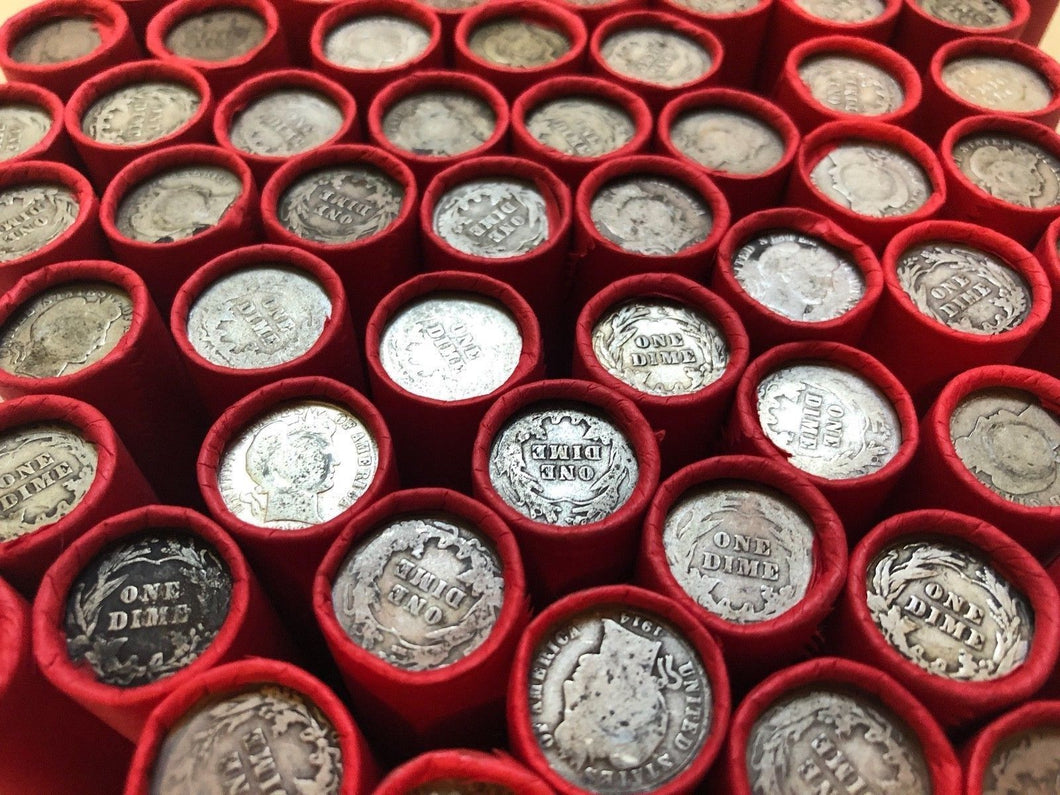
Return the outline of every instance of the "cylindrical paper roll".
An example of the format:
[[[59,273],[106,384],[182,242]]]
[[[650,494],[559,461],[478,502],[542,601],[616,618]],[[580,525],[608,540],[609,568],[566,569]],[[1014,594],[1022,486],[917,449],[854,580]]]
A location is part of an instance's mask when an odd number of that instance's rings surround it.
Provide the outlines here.
[[[497,751],[490,754],[479,751],[458,749],[446,749],[427,752],[414,758],[394,769],[385,777],[376,790],[376,795],[403,795],[422,786],[438,786],[455,781],[497,786],[528,795],[553,795],[553,790],[539,778],[503,752]]]
[[[936,52],[947,43],[972,36],[982,35],[1008,39],[1018,39],[1030,16],[1029,0],[999,0],[1006,12],[1007,21],[996,20],[996,24],[991,25],[980,19],[981,24],[971,26],[953,23],[928,13],[917,0],[901,0],[901,11],[892,41],[893,47],[912,62],[917,70],[926,70]],[[969,17],[975,20],[975,11]]]
[[[2,83],[0,87],[0,156],[6,162],[36,160],[52,160],[64,163],[71,163],[75,156],[63,123],[64,111],[62,101],[51,91],[30,83]]]
[[[660,0],[658,5],[663,11],[682,17],[699,26],[709,30],[718,38],[725,52],[730,53],[730,57],[724,59],[719,72],[720,85],[749,90],[754,86],[758,67],[775,0],[760,0],[749,2],[739,2],[717,3],[698,0]]]

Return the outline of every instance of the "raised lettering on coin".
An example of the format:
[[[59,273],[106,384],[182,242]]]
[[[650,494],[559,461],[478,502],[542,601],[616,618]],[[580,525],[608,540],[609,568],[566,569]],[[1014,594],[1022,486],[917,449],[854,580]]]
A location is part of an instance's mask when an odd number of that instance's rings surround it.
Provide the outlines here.
[[[41,250],[65,233],[77,220],[80,213],[80,204],[73,192],[65,185],[30,183],[11,187],[0,191],[0,262],[12,261]]]
[[[547,100],[528,112],[525,123],[527,131],[541,144],[569,156],[587,158],[601,157],[623,147],[632,140],[635,133],[634,122],[622,107],[610,101],[586,96],[566,96]]]
[[[266,24],[264,18],[247,8],[221,7],[211,9],[185,17],[171,28],[164,38],[166,48],[171,52],[184,58],[217,63],[236,59],[251,52],[263,42],[266,34]]]
[[[563,57],[571,49],[571,42],[562,32],[536,22],[515,18],[500,18],[485,22],[474,29],[468,39],[468,47],[475,55],[488,62],[509,68],[528,69],[543,67]]]
[[[816,100],[823,106],[842,113],[866,116],[877,116],[897,111],[905,101],[905,94],[901,84],[888,71],[865,59],[841,54],[823,54],[808,58],[798,65],[798,76]]]
[[[681,86],[695,81],[707,73],[713,65],[713,60],[709,52],[693,39],[679,33],[659,28],[635,28],[615,32],[604,40],[601,46],[601,56],[610,68],[622,75],[653,84],[671,87]]]
[[[907,154],[894,148],[862,142],[850,142],[838,145],[824,156],[813,168],[810,175],[812,183],[833,202],[860,215],[877,218],[907,215],[916,211],[926,203],[934,190],[928,176],[917,162]]]
[[[126,238],[151,243],[167,243],[185,239],[207,231],[217,225],[243,192],[241,179],[226,168],[202,164],[181,167],[152,176],[137,185],[120,200],[115,221],[118,229]]]
[[[333,245],[341,245],[369,238],[385,231],[400,215],[405,199],[405,191],[397,181],[370,165],[351,164],[311,172],[296,180],[281,196],[277,209],[277,216],[283,226],[303,239]]]
[[[378,14],[349,19],[324,34],[324,55],[327,60],[350,69],[367,70],[380,70],[394,68],[410,62],[426,50],[430,42],[430,33],[417,22],[395,15]]]
[[[666,176],[638,175],[615,179],[603,185],[593,198],[590,207],[590,217],[599,233],[623,249],[636,253],[655,256],[670,256],[706,240],[713,228],[713,215],[705,200],[684,183]]]
[[[450,157],[476,149],[490,139],[496,129],[496,115],[488,103],[476,95],[461,91],[438,90],[413,94],[402,98],[389,107],[383,115],[382,126],[384,135],[394,145],[408,152],[422,156]]]
[[[953,148],[953,160],[964,175],[980,190],[1003,201],[1019,206],[1031,208],[1051,207],[1060,204],[1060,159],[1050,152],[1027,140],[988,134],[974,134],[961,139]]]
[[[1041,73],[1017,61],[999,57],[970,56],[950,60],[943,66],[941,74],[942,82],[952,91],[967,101],[988,110],[1016,112],[1032,112],[1046,107],[1053,101],[1054,91]]]
[[[10,103],[0,106],[0,161],[6,161],[26,152],[42,141],[52,129],[54,121],[49,113],[45,109],[35,105],[16,103]]]
[[[983,776],[982,795],[1051,795],[1057,790],[1057,783],[1060,778],[1060,729],[1054,724],[1043,724],[1032,729],[1016,732],[1002,739],[995,747]]]
[[[22,63],[38,65],[48,65],[61,64],[88,56],[103,43],[96,20],[89,17],[61,17],[43,23],[14,42],[9,53],[13,60]]]
[[[487,258],[509,258],[529,253],[546,242],[549,237],[550,229],[545,199],[535,186],[517,179],[490,178],[470,181],[452,188],[440,198],[434,210],[433,225],[435,232],[452,247],[464,253]]]
[[[229,132],[230,141],[239,150],[253,154],[275,157],[288,157],[321,146],[330,141],[340,132],[344,121],[343,112],[330,97],[315,91],[299,88],[281,88],[256,97],[234,117]]]
[[[81,121],[81,128],[85,135],[101,143],[118,146],[130,146],[149,143],[172,134],[186,126],[200,108],[201,97],[189,87],[178,83],[146,82],[124,86],[96,100],[85,113]]]

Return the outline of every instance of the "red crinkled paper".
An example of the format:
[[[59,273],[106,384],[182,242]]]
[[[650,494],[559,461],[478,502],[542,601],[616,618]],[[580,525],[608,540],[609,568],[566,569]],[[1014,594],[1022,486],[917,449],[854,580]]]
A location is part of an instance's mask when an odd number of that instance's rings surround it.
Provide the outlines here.
[[[909,59],[915,68],[923,72],[927,70],[933,57],[938,50],[949,42],[974,36],[987,35],[997,38],[1017,39],[1027,24],[1030,14],[1029,0],[999,0],[1012,17],[1006,24],[988,29],[962,26],[945,21],[929,13],[915,0],[901,0],[901,12],[891,42],[893,48]]]
[[[63,124],[64,112],[63,103],[56,94],[45,88],[29,83],[10,82],[0,84],[0,106],[27,105],[35,107],[47,113],[51,119],[51,125],[48,131],[40,141],[21,153],[8,157],[4,162],[8,163],[35,160],[48,160],[69,164],[73,161],[74,153]]]
[[[964,746],[961,754],[966,773],[964,795],[982,795],[987,772],[991,764],[994,753],[1010,739],[1025,732],[1055,732],[1060,723],[1060,701],[1049,701],[1035,700],[1018,706],[1000,716],[981,729]],[[1041,759],[1043,774],[1053,759]],[[1033,786],[1034,782],[1028,781],[1028,785]]]

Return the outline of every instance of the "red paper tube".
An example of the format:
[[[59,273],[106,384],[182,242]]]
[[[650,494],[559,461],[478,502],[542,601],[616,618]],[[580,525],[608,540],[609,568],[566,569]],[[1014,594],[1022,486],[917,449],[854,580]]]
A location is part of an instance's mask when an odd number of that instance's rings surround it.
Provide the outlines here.
[[[292,691],[315,712],[319,711],[335,733],[341,762],[340,781],[335,781],[328,776],[324,760],[330,760],[325,736],[321,738],[323,747],[321,756],[317,757],[314,773],[321,772],[325,786],[342,795],[368,795],[378,777],[377,768],[367,744],[345,705],[326,685],[302,669],[286,662],[252,658],[217,667],[184,684],[159,704],[149,716],[137,745],[125,784],[124,795],[145,795],[153,790],[152,779],[163,745],[174,729],[198,708],[259,687],[278,687]],[[233,732],[240,742],[256,743],[253,731],[255,724],[237,726]],[[293,729],[285,727],[273,730],[295,733],[304,722],[296,718]],[[282,771],[293,779],[303,774],[302,769]],[[239,769],[253,778],[254,772],[249,765]],[[211,763],[204,772],[204,778],[215,768]],[[219,768],[222,760],[211,759]],[[315,738],[316,732],[308,728]]]
[[[776,672],[752,690],[736,709],[724,748],[710,779],[715,791],[741,795],[750,795],[754,791],[747,764],[759,755],[751,746],[759,722],[770,717],[769,713],[799,694],[834,693],[842,700],[831,709],[817,711],[807,728],[776,726],[783,713],[760,731],[770,730],[775,751],[761,763],[764,770],[775,761],[777,773],[787,769],[794,786],[802,786],[801,770],[809,780],[806,786],[825,782],[823,771],[830,762],[841,765],[843,780],[854,786],[872,786],[865,780],[884,776],[881,786],[893,784],[892,774],[903,770],[909,776],[909,759],[918,756],[925,770],[927,781],[915,782],[923,789],[939,795],[961,795],[963,774],[951,745],[932,713],[892,677],[873,667],[835,657],[823,657]],[[875,730],[892,736],[895,729],[915,741],[916,748],[904,750],[897,739],[877,752],[893,759],[899,753],[905,759],[888,763],[874,754],[865,758],[860,729]],[[852,727],[849,722],[852,706],[861,703],[862,719]],[[821,715],[826,716],[825,742],[817,741],[812,732],[821,726]],[[886,765],[881,774],[875,766]]]
[[[366,345],[369,379],[374,400],[392,430],[399,468],[404,485],[441,485],[463,491],[470,491],[470,462],[473,443],[484,414],[497,396],[515,387],[544,377],[544,363],[540,331],[537,319],[527,302],[511,286],[481,274],[452,271],[443,271],[417,276],[394,289],[378,304],[367,326]],[[389,325],[403,311],[434,296],[438,301],[460,297],[492,304],[511,317],[522,346],[506,380],[489,392],[456,399],[444,399],[414,392],[400,383],[387,371],[382,359],[383,342]],[[433,319],[438,325],[422,332],[422,338],[413,341],[425,346],[423,356],[435,358],[423,363],[423,377],[456,381],[463,370],[481,356],[481,350],[502,342],[497,325],[470,328],[457,310],[450,317]],[[406,349],[401,357],[414,356]],[[431,428],[429,435],[423,432],[425,427]]]
[[[553,795],[553,789],[534,774],[503,752],[484,753],[480,751],[460,749],[442,749],[428,752],[414,758],[394,769],[386,776],[375,791],[375,795],[404,795],[419,788],[446,785],[454,781],[503,788],[526,795]]]
[[[210,668],[251,655],[287,657],[293,652],[273,610],[235,542],[215,523],[188,508],[152,505],[116,515],[95,526],[63,552],[45,574],[33,608],[33,643],[36,662],[54,686],[129,739],[136,741],[152,709],[181,685],[198,680]],[[212,640],[196,655],[182,650],[177,639],[160,641],[156,652],[166,665],[165,654],[171,653],[172,671],[153,678],[148,682],[125,687],[108,683],[83,661],[74,660],[69,650],[68,603],[72,598],[86,609],[112,607],[116,612],[96,615],[97,621],[115,623],[114,616],[123,613],[134,627],[134,605],[141,608],[145,617],[153,605],[161,616],[165,604],[174,615],[181,606],[179,600],[197,598],[177,581],[178,597],[151,596],[149,576],[145,573],[140,587],[131,583],[128,574],[118,579],[123,589],[117,598],[109,598],[116,586],[101,569],[99,580],[83,592],[71,592],[85,567],[117,546],[159,531],[178,532],[192,538],[215,555],[215,565],[227,570],[231,583],[229,609]],[[96,652],[104,656],[119,654],[112,648],[101,650],[102,645],[135,637],[134,630],[99,629]],[[82,630],[91,637],[100,625]],[[148,671],[153,663],[140,663]],[[100,606],[89,600],[99,597]]]
[[[662,111],[654,134],[657,151],[704,170],[725,196],[733,218],[740,218],[753,212],[777,205],[782,198],[800,140],[799,132],[787,114],[776,105],[752,93],[724,88],[712,88],[681,95],[667,104]],[[720,129],[701,128],[694,146],[702,146],[701,150],[683,151],[673,139],[674,128],[685,115],[711,110],[748,116],[780,139],[781,150],[775,157],[771,156],[758,165],[755,150],[762,145],[762,135],[749,134],[746,139],[735,129],[727,135]]]
[[[1041,41],[1048,26],[1058,6],[1057,0],[1034,0],[1029,3],[1030,9],[1027,23],[1020,36],[1021,40],[1033,46],[1037,46]]]
[[[698,26],[711,31],[721,43],[723,51],[731,54],[740,53],[740,57],[727,57],[722,63],[718,77],[720,85],[749,90],[754,85],[758,65],[772,12],[774,0],[759,0],[755,2],[734,4],[747,7],[727,12],[709,10],[713,3],[694,0],[659,0],[657,6],[663,11],[683,18]]]
[[[1056,340],[1060,339],[1060,278],[1060,218],[1050,224],[1034,251],[1035,256],[1048,278],[1054,297],[1053,304],[1044,323],[1017,362],[1021,366],[1041,371],[1055,377],[1060,378],[1060,358],[1056,354]]]
[[[663,473],[668,473],[707,456],[715,449],[737,384],[748,362],[749,341],[737,313],[720,298],[693,281],[674,274],[650,273],[620,279],[599,292],[583,308],[576,322],[572,377],[593,381],[611,389],[635,403],[647,419],[659,442]],[[640,328],[612,313],[622,305],[643,305],[657,302],[683,310],[683,315],[666,319],[664,314],[649,318]],[[612,366],[607,368],[596,351],[597,329],[606,329],[615,341],[605,349]],[[686,387],[698,377],[715,379],[690,392]],[[723,349],[724,363],[716,361],[712,343]],[[661,388],[647,382],[656,366]],[[637,387],[616,375],[615,368],[642,385]],[[689,375],[696,370],[707,375]],[[648,363],[654,356],[658,364]]]
[[[717,643],[682,605],[664,596],[632,586],[618,585],[588,589],[569,595],[546,608],[531,623],[520,641],[512,669],[508,697],[509,744],[514,754],[558,792],[567,795],[605,790],[612,781],[627,790],[659,795],[695,792],[720,751],[730,718],[731,705],[727,672]],[[630,741],[630,726],[651,727],[655,748],[646,749]],[[542,695],[542,685],[558,679],[555,669],[574,673],[560,689]],[[551,767],[549,757],[578,769],[580,782]],[[683,688],[684,702],[675,705],[662,694]],[[569,748],[577,753],[572,759],[585,759],[591,764],[567,763],[561,753]],[[581,722],[573,717],[584,710],[600,718]],[[663,720],[673,728],[662,737],[654,732]],[[669,688],[656,671],[663,670],[670,663]],[[585,649],[577,659],[562,652]],[[642,669],[632,658],[645,659]],[[545,713],[559,712],[560,721]],[[657,698],[649,707],[643,699]],[[563,699],[558,711],[554,702]],[[700,676],[692,671],[701,666]]]
[[[892,40],[893,48],[906,57],[920,71],[927,70],[936,52],[949,42],[976,36],[986,36],[1014,40],[1019,38],[1029,19],[1030,9],[1028,0],[999,0],[1009,13],[1009,22],[998,25],[966,26],[943,20],[927,12],[917,0],[901,0],[901,10]]]
[[[627,579],[632,572],[642,517],[659,480],[660,462],[657,442],[646,420],[633,403],[607,387],[576,380],[537,381],[517,388],[497,398],[482,420],[472,454],[473,495],[499,514],[517,535],[531,590],[539,604],[582,587]],[[540,483],[541,474],[521,471],[528,463],[538,468],[534,451],[520,449],[533,445],[511,444],[506,451],[492,452],[512,418],[570,404],[605,420],[616,438],[597,443],[586,437],[586,447],[596,444],[602,451],[592,483],[601,491],[591,496],[589,523],[570,523],[565,526],[549,523],[547,495],[535,513],[535,504],[527,499],[526,514],[505,501],[493,482],[490,470],[491,458],[503,459],[498,465],[515,484],[530,482],[529,489]],[[620,448],[619,436],[637,466],[625,500],[618,504],[624,482],[611,476],[619,465],[608,466],[602,454]],[[555,447],[567,446],[562,440]]]
[[[6,162],[37,160],[50,160],[70,164],[75,157],[63,124],[63,105],[60,99],[51,91],[29,83],[2,83],[0,87],[0,157]],[[46,129],[44,120],[39,114],[47,116],[48,120]],[[25,118],[32,111],[33,118]]]
[[[948,727],[964,726],[1029,698],[1050,676],[1060,651],[1060,596],[1045,571],[1029,553],[997,529],[975,517],[935,510],[897,514],[875,527],[854,549],[835,624],[828,634],[840,653],[891,673]],[[949,660],[937,645],[939,632],[948,636],[942,643],[955,657]],[[996,656],[984,650],[987,637],[993,646]],[[1028,644],[1022,656],[1013,645]],[[903,654],[898,644],[905,644],[908,650]],[[954,576],[963,584],[953,586]]]
[[[0,68],[8,81],[32,83],[52,92],[65,102],[81,84],[101,71],[141,56],[141,51],[133,36],[128,17],[120,5],[108,0],[47,0],[32,5],[9,18],[0,28]],[[29,56],[46,62],[36,63],[13,58],[13,49],[27,35],[45,25],[58,23],[62,20],[88,17],[99,38],[99,44],[88,53],[72,59],[55,62],[55,58],[68,58],[69,54],[60,50],[52,55],[46,43],[43,52]],[[68,42],[65,34],[55,37],[53,47]]]
[[[975,795],[994,790],[1008,782],[1018,782],[1019,788],[1048,787],[1055,778],[1049,769],[1053,767],[1055,735],[1060,722],[1060,701],[1035,700],[1015,707],[979,730],[963,749],[962,754],[966,772],[964,795]]]
[[[109,795],[120,790],[133,749],[129,742],[51,686],[38,669],[31,653],[31,607],[6,583],[0,580],[0,740],[7,751],[0,758],[0,777],[12,792],[51,793],[58,795]]]

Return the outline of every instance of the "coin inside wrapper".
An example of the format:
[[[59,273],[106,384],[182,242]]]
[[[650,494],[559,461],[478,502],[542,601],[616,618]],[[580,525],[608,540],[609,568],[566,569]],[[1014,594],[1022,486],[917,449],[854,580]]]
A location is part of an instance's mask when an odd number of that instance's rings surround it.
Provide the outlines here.
[[[658,27],[641,27],[616,31],[604,39],[600,48],[601,55],[606,65],[619,74],[648,83],[669,87],[676,87],[696,81],[707,73],[713,65],[713,57],[700,43],[681,33]]]
[[[471,293],[435,292],[418,298],[404,305],[388,321],[381,336],[378,354],[383,368],[394,382],[411,393],[436,400],[457,401],[489,394],[504,384],[517,369],[522,350],[522,334],[514,317],[502,304],[487,297]]]
[[[504,581],[501,563],[491,541],[465,520],[442,512],[405,515],[385,522],[351,550],[338,571],[332,589],[332,602],[337,620],[353,643],[397,668],[412,671],[437,670],[465,658],[487,640],[498,619],[504,601]]]
[[[1011,23],[1014,18],[1008,6],[998,0],[915,0],[920,8],[929,15],[947,23],[961,27],[987,31],[1003,27]]]
[[[203,290],[192,304],[187,317],[187,338],[197,353],[213,364],[236,369],[259,369],[279,365],[302,356],[316,344],[333,310],[331,299],[319,282],[310,275],[280,263],[263,263],[224,274]]]
[[[52,128],[55,121],[48,110],[40,106],[26,102],[11,102],[0,106],[0,162],[12,159],[26,152],[44,140]]]
[[[97,21],[87,16],[71,16],[57,18],[44,22],[13,42],[9,54],[12,60],[21,63],[45,66],[64,63],[88,56],[101,46],[102,40]]]
[[[116,213],[115,224],[119,232],[128,239],[149,243],[169,243],[189,238],[207,231],[217,225],[243,193],[241,178],[225,167],[202,163],[175,168],[152,176],[139,183],[120,199]]]
[[[602,186],[590,202],[590,218],[600,234],[626,251],[653,256],[669,256],[707,240],[713,228],[713,213],[704,198],[682,181],[663,175],[643,174],[613,179]]]
[[[590,96],[575,95],[555,97],[544,101],[527,112],[525,124],[527,130],[539,144],[568,156],[587,158],[601,157],[619,149],[632,141],[636,131],[634,120],[624,108],[609,100]]]
[[[518,795],[512,790],[506,786],[492,782],[459,778],[438,778],[407,790],[407,795]]]
[[[670,129],[670,137],[673,144],[681,153],[711,170],[734,174],[749,175],[762,174],[777,165],[783,158],[786,146],[783,139],[776,129],[756,115],[732,108],[712,107],[689,110],[679,115]]]
[[[560,619],[544,634],[532,657],[525,687],[528,693],[530,729],[541,753],[557,775],[579,788],[590,792],[637,793],[652,791],[683,773],[694,762],[713,726],[714,690],[698,653],[681,630],[647,610],[623,605],[603,605]]]
[[[344,122],[343,112],[331,98],[320,92],[303,88],[279,88],[255,97],[234,116],[228,133],[231,144],[242,152],[273,157],[292,156],[324,144],[338,134]]]
[[[898,80],[889,72],[871,61],[851,55],[835,53],[811,56],[799,63],[797,68],[798,76],[817,102],[826,107],[839,112],[856,115],[875,116],[891,113],[900,109],[905,100],[905,92]]]
[[[749,11],[759,5],[760,0],[673,0],[677,5],[702,14],[713,15],[723,15],[734,14]]]
[[[468,38],[468,47],[478,57],[492,64],[515,69],[532,69],[546,66],[560,59],[570,51],[572,43],[565,33],[553,27],[530,20],[516,17],[500,17],[483,22],[472,30]]]
[[[774,795],[778,793],[846,792],[872,792],[881,795],[930,795],[934,790],[924,752],[913,731],[903,719],[873,697],[842,686],[824,683],[787,694],[763,711],[753,725],[748,738],[745,763],[753,795]]]
[[[394,68],[410,62],[426,50],[430,42],[430,32],[416,21],[392,14],[374,14],[349,19],[325,32],[323,43],[323,55],[328,61],[347,68],[362,70],[380,70]]]
[[[80,204],[74,192],[67,185],[46,183],[29,183],[0,189],[0,262],[12,261],[31,254],[45,247],[59,237],[76,223],[80,210]]]
[[[953,147],[953,161],[960,171],[979,189],[996,198],[1014,205],[1030,208],[1052,207],[1060,203],[1060,159],[1050,152],[1030,141],[1005,134],[975,133],[960,139]]]
[[[414,0],[414,1],[433,9],[445,11],[462,11],[483,4],[486,0]]]
[[[496,114],[488,102],[471,92],[456,90],[428,90],[407,95],[390,105],[383,114],[382,127],[386,139],[399,148],[416,155],[442,157],[451,157],[478,148],[492,137],[496,128]]]
[[[823,156],[813,167],[810,174],[811,181],[827,198],[859,215],[878,218],[908,215],[915,212],[925,204],[933,193],[933,187],[927,173],[913,157],[897,148],[860,141],[850,141],[837,145]]]
[[[886,4],[881,0],[795,0],[796,4],[811,15],[837,24],[857,24],[867,22],[882,16],[886,9]]]
[[[521,256],[530,253],[548,241],[550,234],[550,225],[545,198],[533,183],[514,178],[497,177],[470,181],[454,186],[441,196],[434,209],[432,222],[435,233],[456,250],[475,256],[498,259]]]
[[[280,198],[276,211],[280,224],[296,235],[310,241],[333,245],[341,245],[368,239],[383,232],[399,217],[405,198],[405,189],[388,174],[368,164],[353,163],[309,172],[293,181]]]
[[[129,146],[149,143],[174,133],[186,126],[199,110],[202,98],[195,90],[184,84],[174,82],[148,81],[123,86],[97,99],[84,114],[81,121],[82,132],[88,137],[100,143],[117,146]]]
[[[952,59],[942,67],[941,78],[946,87],[965,100],[986,110],[1016,112],[1031,112],[1045,108],[1053,101],[1054,91],[1047,79],[1038,71],[1018,61],[996,56],[969,56]]]
[[[258,47],[265,39],[267,28],[264,18],[253,10],[243,7],[217,7],[186,16],[171,27],[164,37],[165,48],[174,54],[184,58],[216,63],[237,59]]]
[[[995,746],[983,775],[981,792],[985,795],[1008,795],[1012,793],[1026,793],[1030,795],[1047,795],[1056,788],[1057,776],[1057,761],[1060,757],[1060,728],[1053,724],[1044,724],[1032,729],[1016,732],[1005,737]]]
[[[232,582],[230,570],[211,545],[198,537],[177,529],[162,528],[147,530],[114,543],[100,552],[78,575],[67,594],[64,621],[67,652],[72,662],[89,666],[99,681],[121,688],[141,686],[171,676],[194,662],[213,641],[228,615],[231,600]]]

